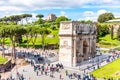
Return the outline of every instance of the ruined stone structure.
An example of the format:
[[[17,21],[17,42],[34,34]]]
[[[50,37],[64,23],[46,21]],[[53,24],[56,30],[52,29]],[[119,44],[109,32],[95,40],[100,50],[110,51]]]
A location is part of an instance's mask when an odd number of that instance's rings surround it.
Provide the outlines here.
[[[49,14],[47,17],[47,21],[55,21],[57,17],[56,16],[55,14]]]
[[[117,34],[117,32],[120,26],[119,24],[110,24],[109,27],[110,30],[113,25],[113,30],[114,34]]]
[[[77,63],[81,62],[95,56],[96,52],[96,28],[95,24],[89,24],[83,23],[76,21],[69,21],[65,22],[61,22],[60,27],[59,35],[60,39],[60,43],[59,56],[59,62],[60,62],[65,66],[74,67],[72,66],[77,66]]]

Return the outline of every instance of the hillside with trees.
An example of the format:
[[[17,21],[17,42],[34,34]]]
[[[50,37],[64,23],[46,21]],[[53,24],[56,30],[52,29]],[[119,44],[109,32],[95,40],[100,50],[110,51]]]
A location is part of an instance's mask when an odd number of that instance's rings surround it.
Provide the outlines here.
[[[30,14],[19,14],[21,15],[16,15],[6,16],[2,18],[0,18],[0,43],[4,49],[4,45],[11,46],[14,48],[17,46],[21,47],[32,48],[41,48],[43,49],[54,48],[58,49],[59,45],[59,37],[58,35],[59,29],[60,25],[59,27],[61,21],[68,21],[72,20],[64,16],[57,17],[55,21],[48,21],[43,19],[45,15],[41,14],[36,15],[37,20],[35,22],[29,23],[29,21],[32,17],[32,15]],[[104,22],[110,20],[110,19],[114,19],[114,15],[111,13],[104,13],[99,16],[98,19],[99,22],[96,22],[97,30],[97,44],[100,46],[105,47],[118,46],[120,45],[116,43],[119,43],[120,37],[120,27],[117,32],[118,33],[114,33],[114,28],[113,24],[120,24],[119,22],[112,22],[114,23]],[[92,21],[88,20],[89,21],[82,20],[81,23],[92,23]],[[23,19],[24,20],[26,24],[23,23]],[[13,52],[13,57],[14,55],[14,50]],[[103,21],[100,21],[101,20]],[[54,46],[56,47],[53,47]],[[3,52],[4,54],[4,51]]]
[[[120,22],[113,22],[115,21],[111,22],[106,22],[110,20],[115,20],[115,18],[113,14],[111,13],[105,13],[100,15],[99,16],[98,18],[97,31],[98,29],[97,33],[98,31],[97,38],[98,46],[108,48],[119,47],[120,45],[120,40],[119,42],[120,38],[119,40],[120,34],[119,35],[120,31],[119,28],[115,28],[118,26],[119,27],[120,26]],[[118,32],[113,32],[116,30],[114,29],[118,29],[116,31]]]

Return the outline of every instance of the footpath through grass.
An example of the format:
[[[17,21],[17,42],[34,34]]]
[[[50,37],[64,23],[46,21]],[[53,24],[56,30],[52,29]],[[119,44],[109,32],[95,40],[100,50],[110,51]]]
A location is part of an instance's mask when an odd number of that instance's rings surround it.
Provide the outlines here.
[[[4,57],[0,56],[0,64],[4,64],[8,59],[6,58],[2,58]]]
[[[120,58],[102,67],[101,68],[94,71],[92,73],[95,77],[100,78],[114,78],[112,79],[117,80],[117,78],[120,78]]]

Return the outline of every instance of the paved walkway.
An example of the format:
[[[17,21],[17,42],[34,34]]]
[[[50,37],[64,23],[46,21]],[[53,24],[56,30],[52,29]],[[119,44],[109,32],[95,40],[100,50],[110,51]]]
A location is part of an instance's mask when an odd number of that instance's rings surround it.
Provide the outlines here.
[[[36,72],[32,71],[34,70],[33,67],[30,66],[30,65],[19,67],[21,68],[15,69],[14,67],[14,71],[13,69],[10,73],[12,73],[12,75],[15,79],[16,80],[17,80],[16,76],[16,72],[20,72],[19,73],[24,75],[25,79],[26,80],[60,80],[59,77],[60,74],[62,74],[63,80],[69,80],[68,76],[65,75],[65,70],[68,70],[69,73],[78,73],[82,75],[83,75],[85,71],[86,73],[91,71],[93,70],[93,66],[92,69],[88,70],[87,71],[88,66],[90,67],[94,65],[95,69],[97,69],[99,64],[101,65],[99,66],[102,66],[108,63],[105,61],[109,58],[110,54],[109,53],[105,53],[102,55],[98,56],[94,58],[92,58],[79,64],[76,64],[79,66],[75,67],[69,68],[71,67],[65,67],[65,68],[63,71],[62,69],[60,73],[55,72],[54,74],[54,78],[52,78],[48,75],[49,76],[41,75],[37,76]],[[49,63],[49,61],[51,62],[57,60],[55,59],[59,57],[57,55],[57,57],[55,56],[53,57],[51,57],[45,60],[47,61],[44,61]],[[35,59],[33,60],[37,61],[35,56],[34,58],[33,55],[35,53],[31,53],[33,54],[29,54],[31,55],[26,57],[26,58],[32,60],[30,59]],[[55,64],[59,62],[57,62],[52,63]],[[72,80],[76,80],[78,79],[74,79]],[[37,63],[41,64],[38,62],[37,62]],[[86,70],[86,71],[83,70],[87,69]],[[26,52],[25,54],[27,54]],[[5,76],[4,78],[6,78]]]
[[[104,59],[108,59],[106,58],[110,55],[107,53],[104,54],[100,56],[98,56],[92,59],[85,61],[80,64],[80,66],[69,68],[71,67],[65,67],[65,69],[61,70],[60,73],[56,72],[54,74],[54,78],[52,78],[48,75],[49,76],[44,75],[40,75],[40,73],[38,77],[36,71],[35,73],[33,67],[31,65],[23,66],[19,68],[14,70],[11,72],[13,77],[16,78],[16,73],[16,72],[20,72],[19,73],[24,75],[25,79],[26,80],[60,80],[59,77],[60,74],[62,74],[63,80],[70,80],[68,76],[65,75],[65,70],[68,70],[69,73],[77,73],[81,74],[82,77],[84,73],[84,69],[87,69],[88,66],[92,66],[93,63],[90,63],[90,61],[94,61],[94,64],[97,64],[98,62],[98,58],[99,60],[99,62]],[[104,62],[100,65],[103,65],[108,64]],[[86,70],[86,73],[92,71],[90,70]],[[52,63],[55,64],[59,62],[57,62]],[[95,66],[97,70],[97,65],[95,65]],[[74,79],[72,80],[76,80],[78,79]],[[16,80],[18,79],[14,79]]]
[[[55,72],[53,75],[55,76],[53,78],[49,76],[49,73],[46,77],[46,75],[41,75],[41,74],[40,72],[38,76],[37,77],[37,73],[32,70],[34,70],[32,66],[31,68],[31,65],[27,65],[29,66],[25,66],[18,69],[17,71],[19,71],[19,73],[24,75],[25,79],[26,80],[60,80],[59,75],[62,74],[62,78],[64,78],[61,80],[69,80],[69,77],[65,75],[65,69],[63,69],[59,72]],[[75,72],[76,74],[78,71],[69,70],[68,72],[71,73]],[[16,71],[14,71],[13,73],[12,71],[12,76],[14,76],[16,78]],[[76,80],[78,79],[74,79],[72,80]],[[23,70],[24,70],[24,71],[23,72]],[[17,80],[18,79],[16,79],[16,80]]]

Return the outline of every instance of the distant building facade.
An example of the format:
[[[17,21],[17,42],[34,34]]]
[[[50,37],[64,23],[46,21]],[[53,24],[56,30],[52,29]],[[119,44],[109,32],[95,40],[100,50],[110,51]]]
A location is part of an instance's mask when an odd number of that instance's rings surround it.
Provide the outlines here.
[[[59,62],[63,64],[64,66],[73,67],[73,66],[77,66],[77,63],[81,62],[88,59],[92,57],[95,57],[96,53],[96,28],[95,24],[89,24],[83,23],[76,21],[68,21],[64,22],[61,22],[60,27],[59,35],[60,39],[60,43],[59,56]]]
[[[55,21],[57,17],[56,16],[55,14],[49,14],[47,17],[47,21]]]

